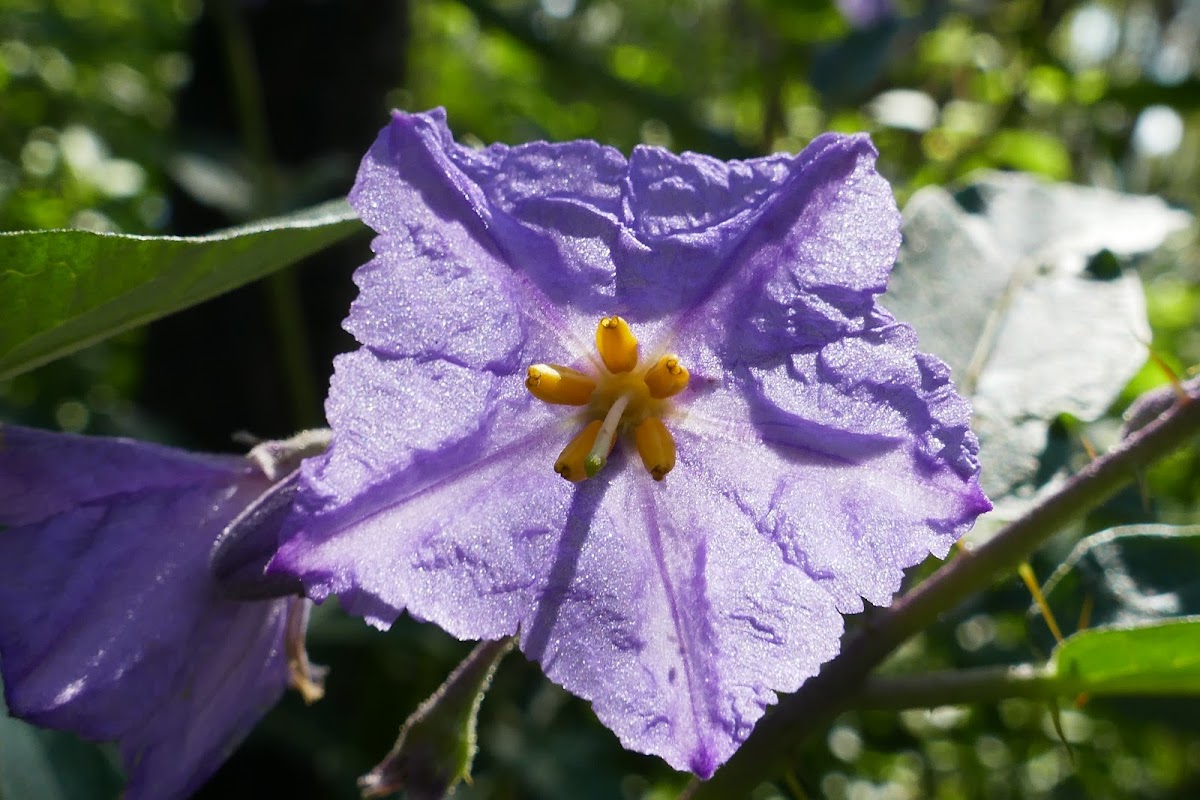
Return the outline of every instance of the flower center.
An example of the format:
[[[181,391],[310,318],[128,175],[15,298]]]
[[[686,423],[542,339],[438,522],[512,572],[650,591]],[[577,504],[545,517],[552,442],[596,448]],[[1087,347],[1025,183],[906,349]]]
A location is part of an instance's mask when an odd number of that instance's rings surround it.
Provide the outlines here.
[[[670,399],[688,386],[689,374],[675,355],[665,355],[644,368],[638,369],[638,341],[624,319],[613,316],[601,319],[597,327],[596,344],[602,367],[594,371],[582,371],[561,365],[535,364],[529,367],[525,385],[535,397],[547,403],[584,407],[581,415],[586,423],[582,430],[563,450],[554,464],[554,470],[570,482],[581,482],[603,469],[618,435],[631,435],[645,468],[655,480],[662,480],[675,465],[676,455],[674,440],[661,419],[670,409]]]

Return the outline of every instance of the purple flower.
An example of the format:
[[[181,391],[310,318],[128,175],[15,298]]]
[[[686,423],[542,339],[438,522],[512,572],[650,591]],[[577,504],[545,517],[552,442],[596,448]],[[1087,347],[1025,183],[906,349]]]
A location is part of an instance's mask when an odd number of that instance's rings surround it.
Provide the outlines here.
[[[943,363],[917,352],[914,334],[877,304],[897,252],[899,218],[889,187],[874,170],[875,151],[866,136],[822,135],[803,152],[732,163],[640,146],[628,157],[590,141],[473,149],[455,144],[440,112],[395,116],[364,160],[350,200],[378,235],[374,259],[355,274],[361,293],[345,323],[363,347],[338,359],[327,407],[334,444],[324,457],[305,462],[290,532],[269,570],[301,577],[314,600],[337,594],[348,609],[383,627],[405,610],[460,637],[492,639],[518,633],[521,649],[554,680],[585,699],[625,745],[706,777],[731,755],[778,693],[794,691],[838,650],[843,614],[890,601],[905,568],[946,550],[989,505],[979,487],[968,405],[954,391]]]
[[[856,28],[866,28],[871,27],[893,16],[895,12],[893,0],[837,0],[836,4],[839,10],[849,23]]]
[[[0,425],[0,525],[9,526],[0,531],[0,660],[9,712],[43,726],[73,731],[90,740],[118,742],[128,777],[127,798],[161,800],[188,796],[209,776],[283,692],[302,652],[304,608],[289,598],[244,604],[226,599],[209,574],[209,553],[226,523],[271,485],[260,466],[245,458],[198,455],[132,441],[58,434]]]

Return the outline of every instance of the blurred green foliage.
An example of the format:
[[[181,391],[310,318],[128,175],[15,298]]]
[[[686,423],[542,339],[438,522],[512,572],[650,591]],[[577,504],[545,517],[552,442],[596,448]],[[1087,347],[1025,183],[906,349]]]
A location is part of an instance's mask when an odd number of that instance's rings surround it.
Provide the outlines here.
[[[190,61],[184,51],[188,25],[199,13],[199,3],[170,0],[129,3],[102,2],[98,0],[4,0],[0,5],[0,174],[0,229],[67,227],[145,231],[160,229],[167,223],[161,166],[174,116],[173,94],[190,78]]]
[[[798,148],[823,130],[868,130],[901,202],[923,185],[951,183],[982,167],[1025,170],[1051,178],[1162,196],[1194,212],[1200,208],[1200,1],[1189,0],[897,2],[897,14],[868,29],[854,30],[830,3],[817,0],[682,0],[669,4],[606,0],[394,0],[369,6],[344,0],[262,0],[227,5],[253,22],[281,9],[299,25],[319,26],[318,9],[336,4],[391,15],[385,32],[361,28],[362,50],[381,51],[396,64],[394,87],[364,101],[380,126],[389,105],[416,110],[443,104],[458,135],[477,142],[593,137],[626,150],[641,142],[733,158]],[[233,29],[210,24],[219,4],[189,0],[0,0],[0,230],[65,226],[143,232],[179,231],[185,202],[218,209],[256,177],[239,166],[271,155],[231,122],[229,139],[218,141],[185,119],[233,119],[237,114],[208,95],[193,100],[192,116],[177,114],[183,93],[212,75],[201,29],[228,39]],[[901,798],[1182,797],[1200,794],[1200,729],[1194,703],[1098,701],[1056,710],[1036,701],[1013,698],[994,705],[894,712],[854,711],[840,716],[823,739],[806,742],[788,774],[765,777],[755,798]],[[354,780],[385,754],[402,721],[467,652],[467,646],[406,618],[384,635],[323,608],[311,629],[314,658],[333,667],[326,700],[308,709],[289,696],[201,795],[214,798],[355,797]],[[624,752],[584,705],[547,682],[516,655],[503,664],[482,710],[474,786],[459,791],[466,798],[662,798],[674,796],[685,780],[652,759]],[[0,385],[0,416],[62,429],[191,441],[205,402],[178,415],[147,412],[139,397],[172,388],[146,385],[147,338],[133,334]],[[1029,595],[1015,578],[983,593],[897,653],[886,669],[904,673],[1038,659],[1024,623]],[[1156,355],[1180,375],[1200,363],[1200,249],[1185,237],[1167,245],[1142,270]],[[1125,492],[1050,544],[1033,563],[1045,578],[1082,534],[1120,523],[1200,521],[1200,457],[1194,449],[1151,468],[1141,488]],[[267,105],[291,98],[315,120],[324,112],[305,100],[347,90],[372,68],[355,47],[316,56],[313,73],[217,76],[227,100],[239,79],[257,81]],[[1105,419],[1086,427],[1066,418],[1059,425],[1074,467],[1086,463],[1086,444],[1104,448],[1114,441],[1120,412],[1140,393],[1169,379],[1162,366],[1149,361]],[[345,295],[317,298],[304,294],[312,336],[334,342]],[[353,168],[333,159],[303,168],[329,185],[349,186]],[[202,369],[216,392],[239,392],[224,353]],[[363,152],[371,131],[358,131],[341,143],[348,152]],[[305,126],[272,116],[258,120],[277,134]],[[264,21],[251,43],[284,47]],[[363,250],[333,276],[343,286]],[[182,177],[179,163],[211,165]],[[203,338],[209,331],[198,323],[184,335]]]

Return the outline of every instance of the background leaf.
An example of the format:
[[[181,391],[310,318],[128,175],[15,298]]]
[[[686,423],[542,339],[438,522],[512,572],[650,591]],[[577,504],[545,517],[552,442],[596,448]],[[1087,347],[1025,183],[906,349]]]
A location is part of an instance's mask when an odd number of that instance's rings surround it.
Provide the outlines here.
[[[1187,618],[1131,628],[1113,628],[1084,631],[1067,639],[1055,653],[1055,667],[1059,678],[1090,694],[1141,695],[1183,695],[1200,694],[1200,618]]]
[[[0,379],[7,378],[115,334],[195,304],[268,274],[363,229],[345,200],[337,200],[288,215],[196,237],[154,237],[67,230],[0,233]]]
[[[937,354],[951,366],[957,386],[973,400],[981,444],[982,482],[998,509],[988,518],[997,521],[1013,517],[1056,472],[1043,468],[1043,456],[1056,449],[1049,425],[1060,413],[1091,421],[1103,413],[1147,357],[1146,345],[1150,338],[1142,289],[1136,276],[1122,269],[1131,257],[1151,251],[1190,222],[1189,214],[1171,209],[1162,200],[1064,184],[1050,184],[1026,175],[989,172],[955,195],[931,186],[914,194],[904,211],[904,244],[884,302],[901,319],[917,328],[922,349]]]
[[[109,800],[117,795],[123,780],[98,746],[81,741],[69,733],[40,729],[7,715],[7,710],[0,699],[0,800]]]
[[[1069,636],[1086,610],[1088,629],[1130,626],[1200,615],[1200,526],[1135,525],[1116,528],[1090,536],[1080,542],[1044,585],[1043,592],[1064,634]],[[1055,644],[1040,615],[1032,608],[1028,617],[1034,644],[1047,653]]]

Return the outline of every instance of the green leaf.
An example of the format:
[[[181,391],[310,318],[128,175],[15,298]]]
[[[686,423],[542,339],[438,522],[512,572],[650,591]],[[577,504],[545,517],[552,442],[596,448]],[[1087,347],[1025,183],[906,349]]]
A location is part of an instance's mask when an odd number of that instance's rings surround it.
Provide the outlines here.
[[[9,716],[0,700],[0,800],[25,800],[32,797],[41,800],[109,800],[118,794],[122,781],[116,769],[98,746],[81,741],[71,734],[41,729]]]
[[[1042,175],[1055,180],[1062,180],[1070,176],[1071,170],[1070,156],[1062,139],[1043,133],[1027,130],[1010,130],[996,131],[987,142],[987,152],[993,162],[1000,166],[1010,167]]]
[[[402,790],[410,800],[438,800],[452,794],[458,782],[470,779],[470,770],[476,750],[476,721],[480,704],[499,663],[514,645],[514,638],[498,641],[485,641],[476,646],[443,683],[406,721],[393,748],[381,763],[358,781],[364,797],[380,797]]]
[[[1057,680],[1072,689],[1094,695],[1200,695],[1200,618],[1193,617],[1128,628],[1111,628],[1084,631],[1070,637],[1056,650],[1053,664]]]
[[[1146,358],[1149,333],[1142,290],[1137,277],[1126,269],[1132,258],[1158,248],[1169,234],[1190,224],[1190,217],[1155,198],[1124,195],[1104,190],[1044,182],[1025,174],[983,174],[977,181],[954,196],[934,186],[915,193],[904,212],[904,244],[884,304],[917,329],[922,349],[937,355],[951,365],[957,386],[974,401],[984,488],[997,504],[994,520],[1010,519],[1023,509],[1038,490],[1055,479],[1056,470],[1044,468],[1043,455],[1055,449],[1049,425],[1064,412],[1087,422],[1101,415]]]
[[[1200,615],[1200,526],[1136,525],[1116,528],[1090,536],[1078,543],[1070,555],[1046,582],[1043,593],[1064,634],[1070,636],[1087,608],[1088,629],[1126,627]],[[1028,615],[1033,641],[1047,653],[1053,645],[1053,640],[1040,615],[1032,608]]]
[[[856,702],[864,708],[916,708],[965,703],[991,703],[1006,697],[1027,697],[1053,701],[1059,698],[1114,696],[1137,697],[1200,696],[1200,617],[1193,616],[1145,624],[1084,630],[1071,636],[1058,645],[1047,664],[994,665],[907,675],[876,676],[867,681]]]
[[[70,230],[0,233],[0,380],[10,377],[121,332],[195,304],[264,276],[363,229],[345,200],[337,200],[289,215],[196,237],[155,237]]]

